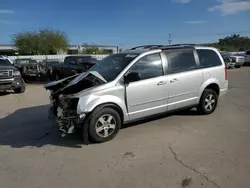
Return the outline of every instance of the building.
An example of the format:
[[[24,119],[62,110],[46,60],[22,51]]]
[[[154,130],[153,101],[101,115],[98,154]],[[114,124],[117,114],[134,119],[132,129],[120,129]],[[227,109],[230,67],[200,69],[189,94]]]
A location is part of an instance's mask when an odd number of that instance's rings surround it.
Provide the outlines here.
[[[18,54],[18,49],[12,45],[6,44],[1,45],[0,43],[0,55],[14,56]],[[58,52],[58,54],[77,54],[85,49],[87,49],[89,47],[93,47],[92,45],[71,45],[68,47],[68,51],[67,53],[63,52]],[[110,53],[117,53],[119,51],[119,47],[117,46],[112,46],[98,45],[94,45],[95,48],[96,47],[100,50],[105,50],[109,52]]]
[[[11,56],[15,55],[16,51],[17,53],[17,48],[16,48],[12,45],[1,45],[0,43],[0,55],[4,55]]]

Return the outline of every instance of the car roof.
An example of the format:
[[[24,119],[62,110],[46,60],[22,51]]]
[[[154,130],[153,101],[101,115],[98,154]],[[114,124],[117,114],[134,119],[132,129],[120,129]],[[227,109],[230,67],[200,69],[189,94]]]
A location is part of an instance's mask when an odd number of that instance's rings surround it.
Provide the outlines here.
[[[183,49],[203,49],[218,50],[217,48],[204,46],[193,44],[177,44],[173,45],[147,45],[135,47],[132,48],[119,53],[126,53],[141,54],[147,52],[160,52],[164,50],[168,50]]]

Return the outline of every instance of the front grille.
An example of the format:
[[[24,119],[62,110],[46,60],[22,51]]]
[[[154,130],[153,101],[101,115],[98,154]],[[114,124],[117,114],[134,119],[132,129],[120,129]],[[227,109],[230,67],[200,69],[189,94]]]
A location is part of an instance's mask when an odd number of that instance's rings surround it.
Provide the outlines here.
[[[13,71],[11,70],[3,70],[1,71],[0,69],[0,78],[2,79],[6,79],[14,77],[13,76]]]
[[[243,62],[244,60],[244,58],[238,58],[239,63],[240,62]]]

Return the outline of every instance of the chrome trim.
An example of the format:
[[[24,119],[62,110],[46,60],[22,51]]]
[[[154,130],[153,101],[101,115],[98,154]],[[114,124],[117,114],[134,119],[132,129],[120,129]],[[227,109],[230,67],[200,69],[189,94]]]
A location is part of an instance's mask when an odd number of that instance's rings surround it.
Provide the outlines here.
[[[0,79],[0,84],[1,82],[10,81],[14,81],[14,78],[9,78],[11,79]]]

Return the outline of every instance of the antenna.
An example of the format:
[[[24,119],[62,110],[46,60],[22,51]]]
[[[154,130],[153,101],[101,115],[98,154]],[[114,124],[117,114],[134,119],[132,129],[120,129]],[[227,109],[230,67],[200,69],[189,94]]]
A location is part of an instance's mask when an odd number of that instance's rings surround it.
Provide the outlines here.
[[[172,41],[171,37],[172,38],[171,33],[169,33],[169,34],[169,41],[168,39],[169,45],[170,45]]]

